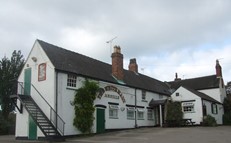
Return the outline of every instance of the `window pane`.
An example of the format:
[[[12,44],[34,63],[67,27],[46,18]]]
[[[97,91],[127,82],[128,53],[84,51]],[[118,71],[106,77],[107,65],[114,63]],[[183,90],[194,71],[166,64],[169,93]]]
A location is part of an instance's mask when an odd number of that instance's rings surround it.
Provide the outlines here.
[[[118,109],[114,109],[110,108],[109,111],[109,118],[118,118]]]
[[[72,87],[76,87],[77,77],[78,76],[72,75],[68,75],[67,82],[67,86]]]
[[[144,112],[139,112],[138,110],[138,119],[144,119]]]
[[[135,114],[134,110],[131,110],[127,109],[127,119],[134,119],[134,114],[135,116],[134,112]]]
[[[148,120],[153,120],[154,118],[154,114],[153,110],[149,109],[148,108],[147,117],[148,115]]]
[[[142,90],[142,100],[145,100],[146,98],[146,92]]]

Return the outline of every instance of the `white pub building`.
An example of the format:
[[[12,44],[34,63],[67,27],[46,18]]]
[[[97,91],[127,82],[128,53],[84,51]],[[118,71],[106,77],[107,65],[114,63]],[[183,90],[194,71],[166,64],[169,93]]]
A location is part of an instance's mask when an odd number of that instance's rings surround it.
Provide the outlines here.
[[[16,139],[25,139],[56,138],[81,134],[79,130],[73,126],[74,112],[74,108],[72,104],[77,89],[81,87],[84,80],[87,79],[98,82],[100,89],[94,104],[96,109],[94,114],[95,118],[92,129],[93,133],[100,133],[106,130],[117,129],[126,129],[139,127],[162,126],[164,119],[164,105],[166,101],[170,96],[169,87],[166,83],[138,73],[138,66],[135,59],[131,59],[128,70],[123,69],[123,55],[119,46],[115,46],[112,55],[112,65],[91,58],[59,47],[40,40],[36,40],[18,79],[18,94],[13,97],[17,99],[17,107],[19,111],[16,118]]]

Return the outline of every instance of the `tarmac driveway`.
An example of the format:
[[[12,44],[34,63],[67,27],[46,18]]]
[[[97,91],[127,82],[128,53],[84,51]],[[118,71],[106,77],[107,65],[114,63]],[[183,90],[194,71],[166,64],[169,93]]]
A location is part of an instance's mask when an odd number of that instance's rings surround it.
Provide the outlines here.
[[[127,130],[108,133],[97,135],[95,135],[91,137],[81,137],[69,140],[66,141],[68,142],[89,143],[155,143],[208,143],[231,143],[231,126],[220,126],[218,127],[201,127],[169,128],[143,128],[131,130]]]
[[[172,128],[143,128],[128,130],[118,131],[101,134],[85,137],[75,137],[77,138],[66,139],[66,143],[121,143],[231,143],[231,126],[220,126],[218,127],[194,127]],[[15,142],[20,143],[24,143],[24,142],[28,143],[32,142],[34,143],[38,143],[38,141],[22,141],[16,140],[15,141],[14,136],[0,136],[0,143],[13,143]]]

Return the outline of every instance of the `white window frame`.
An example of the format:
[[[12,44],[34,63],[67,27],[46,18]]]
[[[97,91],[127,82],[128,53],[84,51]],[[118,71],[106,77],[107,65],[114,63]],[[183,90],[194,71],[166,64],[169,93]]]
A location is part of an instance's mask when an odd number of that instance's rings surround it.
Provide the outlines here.
[[[137,119],[140,120],[144,120],[144,109],[137,109]],[[141,115],[141,116],[140,117],[140,115]]]
[[[127,107],[127,119],[134,120],[135,118],[135,108],[133,107]],[[133,116],[128,116],[131,115]]]
[[[142,90],[142,100],[146,100],[146,91],[144,90]]]
[[[218,114],[218,108],[216,103],[212,103],[211,106],[211,110],[212,114]]]
[[[154,120],[154,111],[152,109],[148,109],[147,112],[147,119],[150,120]]]
[[[73,74],[68,74],[67,77],[67,87],[70,88],[77,88],[77,76]]]
[[[194,110],[195,106],[194,108],[194,103],[188,102],[183,102],[182,105],[182,109],[184,113],[191,113],[195,112],[195,108]]]
[[[112,119],[118,119],[118,117],[119,105],[109,105],[109,118]]]

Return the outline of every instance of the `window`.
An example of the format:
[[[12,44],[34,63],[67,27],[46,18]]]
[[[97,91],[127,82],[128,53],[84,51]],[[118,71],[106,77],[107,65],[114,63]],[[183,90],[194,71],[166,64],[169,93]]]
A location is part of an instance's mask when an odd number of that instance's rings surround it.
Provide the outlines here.
[[[138,115],[137,113],[138,119],[139,120],[143,120],[144,118],[144,110],[142,109],[138,109]]]
[[[119,109],[118,105],[109,105],[109,118],[118,119],[118,109]]]
[[[213,114],[217,114],[218,112],[217,108],[217,104],[213,103],[212,105],[211,103],[211,109]]]
[[[194,112],[194,103],[188,102],[184,102],[183,104],[182,102],[183,112],[187,113]]]
[[[207,108],[205,104],[203,106],[203,116],[207,116]]]
[[[154,120],[154,113],[152,109],[148,109],[147,114],[148,120]]]
[[[179,96],[179,93],[177,91],[176,96]]]
[[[142,100],[145,100],[146,98],[146,91],[142,90]]]
[[[75,75],[68,74],[67,82],[67,86],[70,87],[76,87],[77,80],[77,76]]]
[[[135,108],[133,107],[128,107],[127,110],[127,119],[135,119]]]

